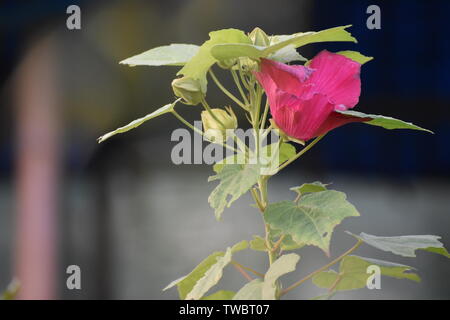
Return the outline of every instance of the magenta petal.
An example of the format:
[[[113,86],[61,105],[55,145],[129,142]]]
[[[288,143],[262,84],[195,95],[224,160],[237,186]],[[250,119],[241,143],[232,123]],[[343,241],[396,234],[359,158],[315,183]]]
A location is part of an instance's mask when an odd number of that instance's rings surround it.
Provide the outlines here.
[[[314,133],[313,136],[317,136],[322,135],[336,128],[344,125],[349,123],[358,122],[363,122],[371,120],[370,118],[364,118],[354,117],[349,115],[345,115],[337,112],[332,112],[322,124]]]
[[[286,92],[296,95],[300,94],[302,90],[302,85],[305,81],[309,77],[313,70],[307,67],[301,66],[292,66],[271,60],[262,58],[261,61],[261,70],[258,74],[263,74],[271,78],[275,85],[280,89]]]
[[[327,97],[321,94],[316,94],[311,99],[305,100],[297,98],[294,105],[293,98],[285,97],[285,103],[280,103],[280,106],[276,110],[276,112],[271,108],[272,115],[275,122],[278,127],[289,136],[293,137],[300,140],[308,140],[316,136],[316,133],[329,116],[334,110],[334,105],[329,102]]]
[[[336,105],[336,109],[345,110],[354,107],[358,102],[361,90],[360,71],[360,64],[342,55],[331,53],[325,50],[321,52],[315,57],[311,61],[310,67],[315,70],[307,82],[312,84],[309,94],[321,93],[329,97],[330,102]]]

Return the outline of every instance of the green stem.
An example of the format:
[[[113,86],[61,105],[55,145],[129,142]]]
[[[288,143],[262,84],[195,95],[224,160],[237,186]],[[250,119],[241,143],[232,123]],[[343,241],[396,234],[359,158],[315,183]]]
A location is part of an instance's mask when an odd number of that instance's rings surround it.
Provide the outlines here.
[[[222,85],[216,76],[210,68],[209,73],[210,75],[213,80],[219,89],[232,100],[241,107],[245,110],[248,110],[246,106],[235,96]]]
[[[298,281],[293,284],[287,288],[281,291],[280,296],[282,296],[294,289],[313,277],[317,274],[329,268],[340,261],[345,257],[355,251],[363,242],[362,240],[358,239],[357,243],[351,248],[345,252],[329,263],[311,273],[305,277]]]
[[[254,279],[249,275],[247,273],[240,265],[236,263],[232,263],[235,268],[243,275],[246,280],[250,282],[251,281]]]
[[[236,265],[243,269],[253,273],[254,274],[259,277],[264,278],[264,274],[261,273],[251,268],[244,266],[236,261],[234,260],[232,260],[232,264]]]
[[[203,136],[203,132],[194,126],[186,120],[179,114],[174,110],[171,111],[174,116],[184,124],[195,132]]]
[[[217,118],[217,117],[212,111],[209,105],[204,98],[201,102],[203,106],[211,116],[222,128],[222,129],[226,129],[225,126],[221,120]]]
[[[278,171],[280,171],[290,164],[296,160],[300,157],[310,149],[317,143],[325,136],[325,134],[315,138],[312,142],[305,147],[293,157],[281,165],[278,169]]]
[[[233,79],[236,84],[237,87],[243,99],[245,104],[248,106],[249,104],[249,102],[244,92],[240,83],[240,81],[237,75],[235,70],[231,70],[232,75]]]
[[[263,129],[267,120],[268,113],[269,109],[269,102],[267,98],[266,97],[266,102],[265,104],[263,116],[261,120],[260,127],[260,129]]]

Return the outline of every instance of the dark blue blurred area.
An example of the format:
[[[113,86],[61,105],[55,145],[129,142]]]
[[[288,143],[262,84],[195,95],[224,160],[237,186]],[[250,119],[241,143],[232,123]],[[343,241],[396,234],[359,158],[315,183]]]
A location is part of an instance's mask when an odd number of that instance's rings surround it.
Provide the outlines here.
[[[367,1],[361,0],[333,1],[324,0],[316,2],[311,30],[319,30],[334,26],[352,24],[350,31],[358,40],[358,44],[338,43],[327,43],[322,46],[330,50],[354,50],[376,58],[362,68],[362,81],[363,89],[360,102],[356,109],[364,112],[396,117],[434,131],[435,135],[420,132],[402,131],[392,132],[359,124],[346,126],[332,132],[323,142],[322,155],[331,170],[339,170],[375,174],[392,174],[400,176],[439,175],[450,175],[450,151],[447,147],[450,140],[450,43],[448,39],[448,14],[450,10],[450,1],[442,0],[431,1],[411,0],[385,1]],[[369,30],[366,25],[366,21],[369,16],[366,12],[367,6],[377,4],[381,10],[381,30]]]

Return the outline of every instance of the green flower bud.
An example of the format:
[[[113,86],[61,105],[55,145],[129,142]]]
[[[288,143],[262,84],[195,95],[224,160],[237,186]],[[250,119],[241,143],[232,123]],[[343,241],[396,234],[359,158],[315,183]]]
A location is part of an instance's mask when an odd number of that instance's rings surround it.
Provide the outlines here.
[[[226,59],[217,62],[218,66],[224,69],[230,69],[234,67],[238,61],[237,59]]]
[[[177,97],[182,98],[184,103],[191,105],[196,105],[200,103],[204,97],[204,94],[202,93],[201,86],[198,80],[188,77],[183,77],[181,78],[177,78],[172,81],[172,87],[174,92]]]
[[[251,33],[250,31],[249,37],[252,41],[254,45],[264,47],[266,47],[270,45],[270,40],[267,34],[261,29],[257,27],[256,28],[255,27]]]
[[[211,112],[214,116],[214,117],[206,110],[201,112],[201,117],[203,125],[205,137],[211,141],[222,141],[226,140],[226,130],[232,130],[236,129],[238,124],[237,119],[231,107],[227,107],[226,110],[216,108],[211,110]]]

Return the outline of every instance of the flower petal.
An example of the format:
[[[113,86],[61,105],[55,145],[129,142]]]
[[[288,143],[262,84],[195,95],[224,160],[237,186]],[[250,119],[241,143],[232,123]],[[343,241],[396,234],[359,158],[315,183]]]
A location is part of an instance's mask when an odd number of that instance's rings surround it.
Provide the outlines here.
[[[255,72],[255,75],[257,75],[257,79],[261,78],[261,74],[266,77],[270,77],[276,86],[280,89],[291,94],[297,95],[302,92],[302,85],[310,76],[313,70],[307,67],[302,66],[298,65],[287,65],[282,63],[267,59],[262,58],[260,66],[261,66],[261,72]]]
[[[363,118],[346,115],[336,112],[332,112],[322,124],[314,133],[313,136],[317,136],[322,135],[336,128],[344,125],[349,123],[358,122],[363,122],[371,120],[371,118]]]
[[[316,94],[307,100],[302,100],[294,96],[294,98],[284,95],[283,99],[279,97],[278,106],[275,111],[271,107],[271,112],[276,125],[289,136],[301,140],[308,140],[318,135],[317,133],[329,116],[334,110],[334,106],[325,95],[320,94]]]
[[[358,103],[361,90],[360,71],[361,65],[358,63],[342,55],[329,52],[324,50],[312,59],[309,67],[315,70],[307,81],[312,84],[309,95],[320,93],[328,96],[330,102],[336,105],[336,109],[343,110],[354,107]]]

